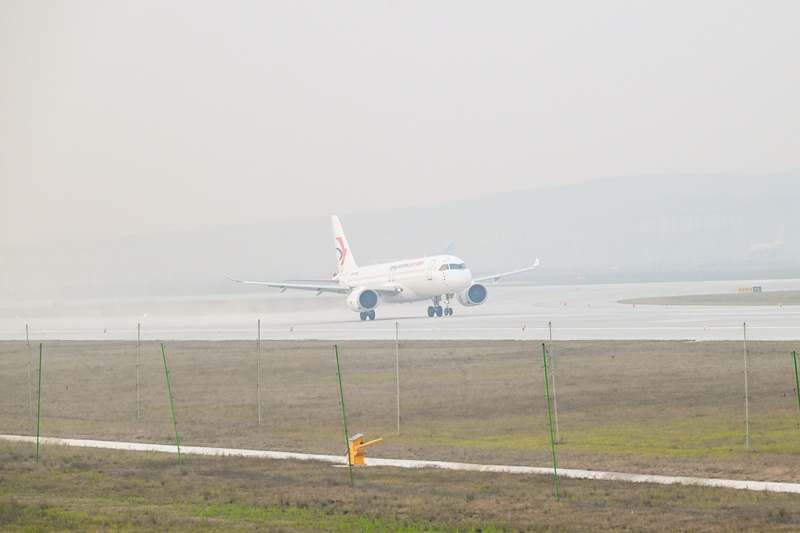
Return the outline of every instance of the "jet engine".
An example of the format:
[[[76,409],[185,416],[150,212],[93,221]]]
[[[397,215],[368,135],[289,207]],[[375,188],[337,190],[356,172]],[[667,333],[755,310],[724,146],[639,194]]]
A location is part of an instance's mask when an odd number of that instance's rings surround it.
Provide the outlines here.
[[[488,292],[485,286],[479,283],[473,283],[471,286],[457,294],[457,298],[460,303],[465,306],[476,306],[485,303],[488,296]]]
[[[347,298],[347,305],[353,310],[359,312],[368,312],[373,310],[379,305],[379,297],[377,292],[371,289],[364,287],[359,287],[350,292]]]

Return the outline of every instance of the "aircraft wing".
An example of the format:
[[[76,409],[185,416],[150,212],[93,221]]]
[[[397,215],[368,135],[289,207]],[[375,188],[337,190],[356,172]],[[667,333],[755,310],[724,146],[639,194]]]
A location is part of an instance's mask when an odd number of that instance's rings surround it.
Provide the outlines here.
[[[319,295],[325,292],[344,294],[348,294],[356,287],[348,285],[332,283],[326,280],[315,283],[299,283],[288,281],[275,282],[265,281],[251,281],[235,279],[227,276],[225,277],[232,281],[244,284],[264,285],[268,287],[279,288],[282,292],[289,289],[315,291]],[[384,296],[392,296],[402,292],[403,288],[399,286],[385,286],[372,288],[376,292]]]
[[[288,289],[315,291],[319,294],[326,292],[345,294],[349,293],[354,287],[347,285],[341,285],[328,282],[312,283],[296,283],[283,281],[279,282],[261,281],[251,281],[235,279],[226,276],[228,280],[244,284],[251,284],[267,286],[268,287],[279,288],[282,292]]]
[[[513,275],[533,270],[539,265],[538,257],[532,266],[517,270],[502,273],[493,275],[485,276],[478,278],[474,278],[473,281],[480,282],[490,280],[496,282],[502,277]]]

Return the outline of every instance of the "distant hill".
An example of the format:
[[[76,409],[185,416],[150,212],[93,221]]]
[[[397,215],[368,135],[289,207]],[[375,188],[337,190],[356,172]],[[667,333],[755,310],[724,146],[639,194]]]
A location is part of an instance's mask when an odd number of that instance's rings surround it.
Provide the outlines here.
[[[800,208],[800,173],[778,175],[716,175],[631,177],[609,178],[572,186],[530,189],[420,207],[353,214],[339,213],[356,259],[362,263],[441,253],[451,246],[454,254],[465,260],[477,275],[528,265],[538,256],[543,266],[520,279],[546,283],[730,277],[800,277]],[[237,227],[82,240],[70,239],[0,249],[0,297],[4,299],[29,298],[59,298],[252,292],[252,287],[242,287],[223,279],[223,274],[254,279],[322,278],[331,276],[335,268],[329,217]],[[779,252],[764,258],[749,255],[751,244],[774,241],[783,225],[786,242]]]

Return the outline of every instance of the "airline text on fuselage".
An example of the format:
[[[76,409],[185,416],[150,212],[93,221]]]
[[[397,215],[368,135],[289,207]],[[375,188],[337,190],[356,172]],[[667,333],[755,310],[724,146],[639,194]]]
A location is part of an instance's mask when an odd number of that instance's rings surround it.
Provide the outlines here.
[[[424,261],[419,261],[415,262],[410,262],[397,265],[391,265],[388,270],[396,270],[408,268],[416,267],[424,265]]]

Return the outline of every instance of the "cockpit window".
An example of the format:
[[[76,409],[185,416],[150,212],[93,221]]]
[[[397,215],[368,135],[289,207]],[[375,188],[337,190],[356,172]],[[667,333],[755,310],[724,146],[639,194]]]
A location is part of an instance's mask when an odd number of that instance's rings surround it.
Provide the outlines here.
[[[449,269],[449,265],[447,264],[442,264],[439,269],[439,271],[444,271]]]
[[[456,270],[463,270],[467,269],[466,265],[463,263],[457,264],[453,263],[448,265],[449,269]]]

